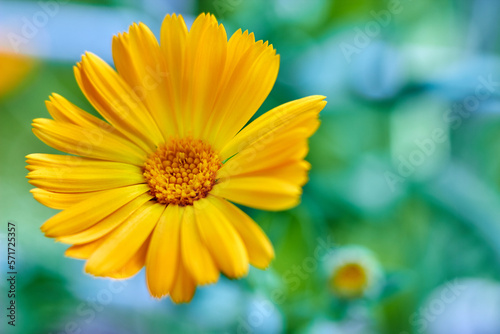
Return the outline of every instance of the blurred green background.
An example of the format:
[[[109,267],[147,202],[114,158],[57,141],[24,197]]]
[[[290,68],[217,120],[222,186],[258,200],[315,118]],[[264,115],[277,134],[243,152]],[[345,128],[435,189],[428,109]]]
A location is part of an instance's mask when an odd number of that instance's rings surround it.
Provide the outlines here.
[[[323,333],[368,334],[373,333],[500,334],[500,73],[499,42],[500,2],[493,0],[364,0],[352,1],[302,0],[98,1],[0,1],[0,105],[1,254],[6,254],[7,221],[17,223],[17,327],[7,326],[6,255],[2,257],[0,333]],[[216,285],[200,288],[189,305],[173,305],[168,298],[158,301],[149,297],[142,272],[128,281],[99,280],[83,273],[83,262],[62,256],[67,247],[43,236],[38,227],[57,211],[42,206],[31,197],[24,156],[31,153],[56,153],[31,134],[31,119],[49,116],[43,102],[54,91],[86,110],[94,112],[77,87],[72,68],[86,49],[111,62],[111,37],[136,21],[144,21],[157,35],[165,13],[181,13],[189,26],[200,12],[212,12],[231,35],[238,28],[255,32],[257,39],[269,40],[281,56],[280,72],[275,86],[258,115],[282,103],[315,93],[327,96],[328,105],[321,115],[322,125],[310,141],[308,160],[312,165],[309,182],[305,187],[301,205],[289,211],[274,213],[246,210],[264,229],[275,246],[276,258],[267,272],[252,269],[248,277],[237,282],[222,278]],[[380,291],[375,296],[346,300],[335,295],[327,285],[331,268],[323,258],[314,258],[316,250],[326,244],[335,250],[355,244],[372,252],[384,274],[376,283]],[[15,61],[5,55],[14,50]],[[35,30],[25,27],[35,21]]]

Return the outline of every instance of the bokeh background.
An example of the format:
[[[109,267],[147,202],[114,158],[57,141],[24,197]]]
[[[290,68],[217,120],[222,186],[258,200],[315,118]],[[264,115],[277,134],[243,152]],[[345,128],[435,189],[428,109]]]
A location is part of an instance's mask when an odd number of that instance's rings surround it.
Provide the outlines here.
[[[17,327],[6,326],[6,255],[2,255],[0,333],[284,333],[401,334],[418,333],[441,334],[499,334],[500,328],[500,47],[499,42],[500,2],[493,0],[272,0],[164,0],[0,1],[0,110],[1,254],[6,254],[7,221],[17,223]],[[277,257],[267,271],[252,270],[247,278],[235,282],[222,277],[216,285],[200,288],[189,305],[173,305],[168,298],[160,301],[149,298],[142,272],[128,281],[99,280],[83,273],[83,262],[63,257],[66,246],[44,237],[38,227],[57,211],[42,206],[31,197],[24,156],[31,153],[56,153],[31,134],[31,119],[49,116],[43,102],[55,91],[88,111],[94,112],[77,87],[72,68],[86,49],[111,62],[111,37],[127,29],[132,22],[143,21],[157,34],[165,13],[181,13],[189,25],[200,12],[212,12],[231,34],[239,28],[255,32],[257,39],[270,40],[282,58],[277,83],[258,115],[284,102],[313,94],[326,95],[329,103],[321,115],[322,125],[310,141],[309,160],[313,165],[301,205],[289,211],[274,213],[246,210],[264,229],[275,246]],[[330,286],[331,267],[326,259],[352,246],[371,253],[381,272],[372,282],[375,292],[360,298],[341,298]]]

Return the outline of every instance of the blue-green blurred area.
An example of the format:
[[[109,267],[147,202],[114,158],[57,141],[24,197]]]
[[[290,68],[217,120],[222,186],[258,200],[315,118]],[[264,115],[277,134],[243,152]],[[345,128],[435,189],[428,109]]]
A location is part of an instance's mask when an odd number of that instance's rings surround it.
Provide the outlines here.
[[[499,39],[500,2],[493,0],[367,0],[349,1],[305,0],[101,1],[1,1],[0,6],[0,41],[32,60],[21,81],[0,96],[1,267],[1,333],[283,333],[400,334],[417,333],[440,334],[500,334],[500,77]],[[143,21],[158,35],[164,14],[174,12],[181,13],[189,26],[200,12],[213,12],[230,34],[240,28],[255,32],[257,39],[270,40],[281,57],[280,71],[275,87],[257,115],[282,103],[315,93],[327,96],[328,104],[321,114],[322,125],[311,139],[308,161],[313,164],[300,206],[286,212],[246,211],[261,225],[275,246],[276,257],[268,271],[252,269],[248,277],[237,281],[222,278],[216,285],[199,288],[191,304],[174,306],[169,299],[155,300],[147,292],[143,271],[130,280],[97,279],[83,273],[83,262],[62,256],[66,246],[44,237],[38,227],[57,212],[34,201],[26,178],[25,155],[32,153],[56,153],[32,135],[31,119],[49,116],[43,102],[55,91],[89,112],[95,113],[78,88],[71,69],[85,50],[92,51],[111,63],[111,36],[126,30],[133,21]],[[373,252],[383,273],[377,283],[380,291],[376,296],[345,300],[338,297],[329,286],[329,269],[324,254],[353,244]],[[17,224],[17,327],[7,326],[6,236],[8,220]],[[21,34],[27,22],[41,20],[28,37]],[[25,37],[12,43],[7,32]],[[5,64],[0,64],[0,80],[8,72]],[[46,20],[34,16],[46,13]]]

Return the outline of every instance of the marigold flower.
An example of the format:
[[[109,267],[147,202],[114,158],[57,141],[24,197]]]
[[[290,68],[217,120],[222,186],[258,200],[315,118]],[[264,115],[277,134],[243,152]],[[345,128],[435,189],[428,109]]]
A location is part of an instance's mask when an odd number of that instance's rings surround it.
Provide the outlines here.
[[[336,249],[327,259],[326,264],[326,269],[329,274],[329,284],[334,293],[339,297],[347,299],[353,299],[365,297],[374,298],[379,294],[382,285],[383,277],[383,271],[378,261],[372,252],[365,248],[360,246],[347,246]]]
[[[48,220],[41,228],[46,236],[71,245],[66,252],[67,256],[86,260],[85,270],[92,275],[119,278],[131,277],[145,265],[147,283],[151,296],[158,297],[169,295],[174,302],[190,302],[197,286],[217,282],[220,272],[233,279],[247,275],[249,264],[264,270],[274,257],[273,247],[261,228],[246,214],[233,203],[266,210],[285,210],[298,204],[302,185],[306,182],[309,165],[304,159],[308,150],[307,140],[319,126],[318,114],[326,103],[323,96],[311,96],[285,104],[270,111],[244,127],[271,91],[278,73],[279,57],[270,44],[255,40],[253,33],[237,31],[228,41],[224,27],[211,15],[201,14],[188,31],[182,16],[167,15],[162,25],[160,43],[143,23],[133,24],[127,32],[114,37],[112,45],[115,70],[94,54],[86,53],[75,68],[76,80],[85,96],[106,121],[93,116],[54,93],[46,104],[53,119],[35,119],[32,124],[35,135],[48,145],[72,155],[32,154],[27,156],[30,183],[37,187],[31,191],[40,203],[62,211]]]
[[[20,85],[33,69],[37,62],[29,56],[17,54],[8,50],[2,50],[0,47],[0,97],[1,97],[9,93]]]

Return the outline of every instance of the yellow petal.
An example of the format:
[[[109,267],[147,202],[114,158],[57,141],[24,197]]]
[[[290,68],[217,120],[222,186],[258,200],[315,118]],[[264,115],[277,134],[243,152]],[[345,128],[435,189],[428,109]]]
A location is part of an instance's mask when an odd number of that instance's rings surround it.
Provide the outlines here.
[[[78,193],[61,193],[53,192],[45,190],[39,188],[35,188],[30,190],[36,200],[42,204],[50,208],[61,210],[67,209],[71,207],[92,196],[94,196],[99,192],[93,193],[94,192]]]
[[[76,205],[57,214],[48,220],[42,225],[41,230],[49,237],[56,237],[78,233],[95,224],[107,216],[114,213],[118,209],[127,203],[150,190],[146,184],[137,185],[119,188],[103,191],[81,202]]]
[[[218,87],[219,76],[223,73],[226,59],[227,45],[227,36],[223,25],[218,25],[217,21],[213,15],[201,14],[194,22],[189,32],[186,44],[185,58],[184,63],[183,84],[181,88],[184,123],[186,125],[191,125],[180,136],[186,136],[190,135],[196,138],[201,138],[202,132],[206,127],[206,123],[213,107],[215,100]]]
[[[272,141],[273,137],[280,133],[282,133],[291,128],[297,127],[301,128],[306,132],[302,135],[306,137],[312,134],[317,128],[318,124],[316,120],[318,113],[323,109],[326,104],[323,96],[311,96],[284,104],[264,114],[251,123],[242,130],[232,139],[225,145],[220,154],[223,160],[227,159],[253,145],[260,143],[265,146],[266,141]]]
[[[229,159],[217,173],[218,182],[224,185],[225,182],[230,182],[237,178],[270,178],[277,179],[295,186],[303,186],[308,180],[307,173],[310,168],[310,164],[303,160],[308,151],[307,137],[303,129],[298,128],[289,130],[253,144]]]
[[[77,156],[53,154],[44,154],[37,153],[33,154],[26,155],[26,161],[29,165],[27,168],[31,171],[47,169],[48,168],[88,168],[111,169],[122,168],[126,170],[130,170],[137,171],[142,169],[130,164],[115,162],[110,162],[94,159],[78,157]]]
[[[49,112],[55,121],[63,123],[68,123],[87,128],[94,128],[109,132],[113,132],[114,128],[109,124],[83,110],[73,104],[63,97],[55,93],[53,93],[46,102],[46,106]]]
[[[258,225],[245,213],[236,206],[221,198],[216,198],[212,202],[226,217],[230,217],[229,220],[244,242],[249,258],[250,264],[256,267],[263,269],[267,268],[274,257],[274,251],[271,243],[266,235]]]
[[[198,226],[196,220],[197,219],[192,205],[185,206],[185,212],[183,217],[181,237],[182,239],[182,259],[187,269],[195,281],[197,285],[202,285],[214,283],[219,279],[219,272],[206,246],[201,238]],[[202,224],[207,222],[201,222]]]
[[[87,243],[78,245],[74,245],[68,248],[65,252],[65,256],[78,259],[88,259],[97,249],[105,240],[105,238],[103,238]]]
[[[220,211],[214,203],[217,199],[213,196],[209,196],[194,203],[194,208],[198,227],[203,240],[210,252],[218,268],[226,275],[231,278],[239,278],[247,274],[248,270],[248,255],[242,240],[230,222],[231,217],[226,217],[224,213]]]
[[[237,67],[239,63],[242,59],[244,55],[250,55],[251,52],[248,52],[251,48],[253,53],[256,51],[252,49],[256,47],[255,37],[253,33],[248,34],[248,31],[243,32],[240,28],[232,35],[228,42],[227,53],[227,60],[225,66],[224,73],[227,75],[223,76],[223,84],[220,89],[219,93],[225,88],[231,77],[231,76],[226,74],[232,74]],[[263,44],[260,40],[258,43],[258,47],[262,47]]]
[[[228,44],[228,58],[224,70],[221,75],[221,83],[218,90],[212,116],[205,129],[205,134],[209,136],[215,147],[220,149],[242,128],[255,113],[262,104],[270,92],[276,80],[279,67],[279,57],[273,47],[261,41],[255,42],[252,34],[243,34],[238,30],[231,38]]]
[[[325,105],[324,96],[312,96],[288,103],[272,110],[257,119],[246,127],[228,143],[221,153],[223,159],[230,158],[217,173],[218,183],[212,190],[213,194],[220,196],[234,202],[259,209],[270,210],[282,210],[290,208],[300,203],[301,187],[307,180],[307,172],[311,166],[303,159],[308,151],[307,138],[315,132],[319,124],[318,114]]]
[[[155,122],[141,100],[131,87],[105,62],[97,56],[88,52],[82,57],[82,61],[74,68],[75,72],[75,76],[82,91],[94,107],[109,123],[126,136],[133,142],[149,153],[155,150],[156,147],[163,142],[163,138]]]
[[[217,173],[217,178],[222,180],[238,176],[245,176],[251,174],[257,175],[261,173],[266,176],[264,171],[274,168],[286,167],[291,164],[301,164],[308,151],[307,139],[300,135],[294,135],[294,131],[290,131],[265,141],[259,145],[252,145],[237,154],[227,161]],[[297,182],[294,178],[289,180],[293,183]]]
[[[130,26],[128,33],[118,34],[118,36],[114,36],[112,45],[114,62],[117,70],[121,77],[126,81],[146,107],[162,133],[164,140],[176,134],[175,114],[174,109],[164,93],[168,90],[167,81],[169,74],[167,71],[165,63],[159,44],[154,35],[146,25],[141,23]]]
[[[47,119],[35,119],[33,122],[33,132],[38,138],[48,145],[63,152],[96,159],[121,162],[142,166],[147,157],[146,152],[124,139],[107,131],[96,128],[86,128],[68,123],[62,123]]]
[[[131,259],[121,268],[119,270],[109,274],[105,274],[104,277],[109,277],[117,279],[124,279],[129,278],[137,274],[144,266],[146,257],[150,242],[150,238],[148,238],[142,245],[137,252],[135,252]]]
[[[279,165],[259,170],[250,171],[244,174],[238,174],[238,176],[245,177],[266,177],[276,179],[301,186],[308,182],[308,172],[311,167],[307,161],[303,160],[295,161],[286,161],[281,165]]]
[[[148,288],[153,297],[160,298],[170,293],[176,277],[178,274],[178,265],[180,257],[180,229],[182,217],[184,211],[181,207],[174,205],[168,205],[159,220],[153,232],[146,260],[146,276]]]
[[[302,190],[300,186],[297,186],[281,180],[269,177],[234,177],[226,180],[214,186],[211,192],[212,194],[229,200],[233,202],[258,209],[274,211],[279,210],[285,210],[294,207],[299,203]]]
[[[165,81],[166,85],[165,94],[165,98],[169,104],[168,110],[172,111],[174,116],[173,122],[178,133],[184,132],[185,125],[182,123],[184,110],[181,105],[181,89],[183,77],[185,47],[188,33],[185,23],[181,15],[172,14],[172,16],[166,15],[161,28],[160,47],[165,63],[165,67],[168,75]]]
[[[145,259],[147,251],[149,244],[149,240],[146,240],[140,248],[124,266],[118,270],[110,273],[106,273],[100,276],[110,277],[112,278],[119,279],[129,278],[137,274],[141,270],[145,263]],[[92,242],[84,244],[71,246],[66,250],[65,255],[69,257],[80,259],[88,259],[105,241],[108,237],[103,237]]]
[[[96,167],[104,161],[93,159],[83,158],[69,155],[47,154],[36,153],[34,154],[30,154],[26,156],[26,162],[31,165],[27,167],[30,171],[40,169],[40,167],[45,167],[54,168],[59,166],[66,167],[77,167],[81,166],[86,167]]]
[[[140,167],[128,164],[115,162],[109,162],[70,156],[43,154],[27,155],[29,166],[27,167],[30,171],[27,176],[32,184],[43,189],[56,192],[91,192],[144,183],[144,178]]]
[[[156,203],[148,202],[138,209],[132,215],[107,237],[105,241],[92,255],[88,260],[85,267],[85,271],[96,276],[100,276],[120,269],[126,264],[139,249],[152,232],[166,206]]]
[[[69,244],[81,244],[90,242],[99,239],[115,229],[121,224],[134,212],[145,203],[149,200],[153,198],[148,192],[139,196],[123,206],[97,223],[81,232],[75,234],[62,236],[57,238],[57,241]]]
[[[190,275],[188,271],[182,261],[183,260],[179,260],[176,278],[171,290],[170,294],[171,298],[174,303],[186,303],[190,302],[194,295],[196,289],[196,285],[194,279]]]

